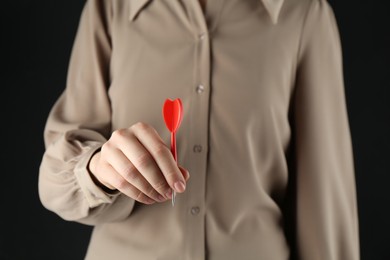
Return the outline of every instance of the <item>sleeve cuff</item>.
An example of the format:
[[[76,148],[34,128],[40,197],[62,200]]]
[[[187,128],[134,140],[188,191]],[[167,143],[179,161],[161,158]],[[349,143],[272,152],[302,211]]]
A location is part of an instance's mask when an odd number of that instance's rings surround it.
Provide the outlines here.
[[[111,204],[121,192],[117,191],[119,192],[108,193],[95,184],[90,175],[88,168],[88,164],[90,160],[94,153],[96,153],[101,147],[101,143],[90,146],[90,150],[83,154],[82,158],[80,160],[77,164],[75,168],[75,175],[78,181],[80,187],[88,203],[89,207],[93,208],[105,203]]]

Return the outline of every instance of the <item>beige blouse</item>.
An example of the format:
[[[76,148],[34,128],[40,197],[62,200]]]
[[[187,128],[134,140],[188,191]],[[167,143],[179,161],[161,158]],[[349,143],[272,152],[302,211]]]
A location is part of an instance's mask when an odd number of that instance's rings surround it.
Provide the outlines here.
[[[358,222],[352,147],[344,89],[340,38],[333,10],[326,0],[209,0],[204,14],[198,0],[87,0],[81,18],[70,61],[66,88],[50,112],[44,133],[46,149],[42,159],[39,178],[39,192],[42,205],[65,220],[94,226],[86,259],[100,259],[235,260],[239,259],[284,260],[295,256],[303,260],[359,260]],[[148,205],[140,204],[122,194],[107,194],[92,181],[87,169],[90,157],[109,137],[113,130],[128,127],[139,121],[153,125],[168,146],[171,138],[162,118],[162,107],[166,98],[182,98],[185,117],[177,134],[178,161],[192,174],[184,194],[178,194],[174,208],[170,201]]]

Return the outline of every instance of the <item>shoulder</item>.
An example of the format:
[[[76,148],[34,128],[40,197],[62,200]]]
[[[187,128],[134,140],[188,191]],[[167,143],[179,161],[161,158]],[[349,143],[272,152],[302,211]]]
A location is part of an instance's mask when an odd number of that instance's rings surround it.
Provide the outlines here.
[[[303,19],[311,13],[328,11],[326,10],[331,9],[332,9],[331,5],[329,4],[328,0],[285,0],[283,1],[283,5],[280,16],[283,17],[296,16],[296,18],[299,18]]]

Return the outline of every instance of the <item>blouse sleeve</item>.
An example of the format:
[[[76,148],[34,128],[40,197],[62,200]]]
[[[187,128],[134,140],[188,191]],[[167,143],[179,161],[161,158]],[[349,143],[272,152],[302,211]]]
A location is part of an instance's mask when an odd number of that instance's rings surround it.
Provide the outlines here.
[[[298,59],[297,75],[293,103],[293,130],[295,139],[294,166],[296,177],[296,238],[298,259],[307,260],[355,260],[359,259],[358,221],[352,142],[349,125],[344,89],[341,46],[338,28],[333,10],[326,0],[312,0],[303,28]]]
[[[108,0],[88,0],[83,8],[69,64],[67,80],[65,89],[52,108],[47,119],[44,132],[45,151],[40,165],[38,186],[41,203],[49,210],[54,212],[64,219],[91,225],[101,222],[120,220],[130,215],[135,201],[122,194],[108,194],[95,185],[89,174],[87,166],[91,157],[107,139],[110,134],[111,117],[110,104],[107,92],[110,81],[109,68],[111,51],[110,32],[110,20],[112,16]]]

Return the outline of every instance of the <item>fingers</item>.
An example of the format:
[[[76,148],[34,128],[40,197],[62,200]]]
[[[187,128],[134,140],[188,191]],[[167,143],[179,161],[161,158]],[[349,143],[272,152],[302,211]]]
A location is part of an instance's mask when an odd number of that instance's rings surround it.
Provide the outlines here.
[[[157,164],[150,151],[148,151],[134,134],[132,131],[123,131],[115,134],[113,138],[116,142],[121,144],[120,149],[126,159],[123,158],[122,161],[126,161],[127,164],[132,166],[136,169],[131,169],[124,171],[119,170],[119,173],[132,184],[140,188],[135,182],[139,181],[140,185],[143,185],[142,190],[146,190],[151,193],[153,193],[153,189],[162,196],[168,200],[171,196],[170,192],[171,189],[166,179]],[[145,181],[140,180],[139,175],[143,177]],[[147,193],[149,197],[154,195]]]
[[[188,171],[184,168],[180,166],[179,167],[179,168],[185,180],[188,181],[190,177],[190,175]]]
[[[153,128],[143,123],[140,123],[131,128],[135,136],[142,144],[152,157],[160,170],[169,186],[177,192],[180,193],[184,192],[186,184],[185,178],[180,170],[177,165],[177,162],[175,161],[171,152],[157,133]],[[149,160],[148,156],[146,156]]]
[[[99,166],[99,171],[103,172],[105,173],[100,181],[104,184],[108,186],[113,186],[114,187],[124,194],[131,198],[132,198],[137,201],[146,204],[154,204],[156,201],[149,197],[143,192],[131,184],[126,180],[119,174],[117,172],[112,166],[106,163]],[[107,183],[111,184],[107,185]]]
[[[156,202],[162,202],[172,197],[172,189],[179,193],[184,192],[186,183],[189,178],[189,174],[187,170],[182,167],[178,167],[177,163],[174,159],[170,150],[165,144],[154,128],[142,123],[139,123],[129,128],[116,130],[111,137],[102,147],[99,156],[91,159],[92,166],[96,165],[95,161],[99,160],[98,167],[93,167],[93,172],[97,179],[110,189],[117,189],[128,196],[142,203],[149,204]]]
[[[145,178],[147,176],[142,175],[134,164],[123,154],[121,150],[113,148],[107,157],[107,161],[112,168],[125,180],[130,184],[146,195],[150,198],[161,203],[169,198],[165,197],[161,194],[151,185],[149,180]],[[161,174],[157,172],[160,176],[161,181],[165,183],[165,182]]]

